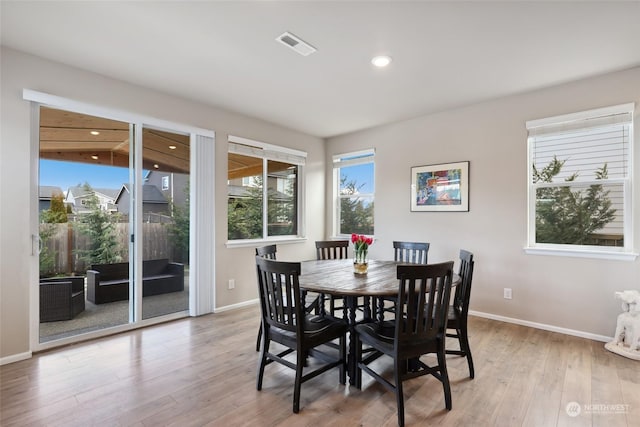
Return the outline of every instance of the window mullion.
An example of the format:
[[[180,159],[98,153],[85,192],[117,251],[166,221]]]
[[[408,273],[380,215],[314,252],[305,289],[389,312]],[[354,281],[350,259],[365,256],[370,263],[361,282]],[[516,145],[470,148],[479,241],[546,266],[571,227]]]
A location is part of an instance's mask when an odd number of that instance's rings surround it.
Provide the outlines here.
[[[268,198],[267,191],[268,177],[267,173],[268,169],[268,162],[267,158],[263,158],[263,168],[262,175],[263,177],[262,182],[262,193],[263,201],[262,205],[263,211],[263,216],[262,220],[263,226],[263,239],[268,239]]]

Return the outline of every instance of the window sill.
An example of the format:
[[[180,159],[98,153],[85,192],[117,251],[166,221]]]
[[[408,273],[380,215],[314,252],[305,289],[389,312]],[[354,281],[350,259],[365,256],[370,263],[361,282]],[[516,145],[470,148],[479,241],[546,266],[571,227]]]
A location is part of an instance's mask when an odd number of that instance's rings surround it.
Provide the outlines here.
[[[639,253],[629,252],[603,251],[593,250],[574,249],[554,248],[524,247],[524,252],[530,255],[538,255],[559,256],[585,258],[613,260],[628,261],[635,261]]]
[[[252,239],[242,240],[226,241],[226,248],[235,248],[254,247],[263,245],[268,244],[288,244],[305,242],[308,239],[305,237],[282,236],[284,237],[275,237],[267,239]]]

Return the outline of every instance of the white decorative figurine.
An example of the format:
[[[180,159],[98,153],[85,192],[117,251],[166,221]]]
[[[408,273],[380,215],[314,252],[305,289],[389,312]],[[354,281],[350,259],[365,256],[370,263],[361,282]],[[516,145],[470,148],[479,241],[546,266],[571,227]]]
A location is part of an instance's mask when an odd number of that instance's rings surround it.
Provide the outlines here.
[[[613,341],[605,344],[605,348],[610,351],[635,360],[640,360],[640,291],[636,290],[626,290],[621,292],[615,292],[615,297],[621,300],[623,312],[617,317],[617,325]]]

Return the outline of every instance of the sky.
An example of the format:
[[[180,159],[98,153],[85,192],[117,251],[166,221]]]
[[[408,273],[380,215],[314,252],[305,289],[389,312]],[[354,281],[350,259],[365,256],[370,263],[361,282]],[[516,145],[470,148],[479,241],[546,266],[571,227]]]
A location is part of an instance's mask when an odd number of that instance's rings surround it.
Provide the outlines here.
[[[374,163],[367,163],[365,164],[356,165],[341,168],[341,175],[346,176],[347,182],[351,181],[355,181],[358,187],[362,186],[359,190],[360,193],[370,193],[374,191]]]
[[[121,167],[94,165],[82,163],[40,159],[40,168],[39,185],[44,186],[59,186],[64,193],[70,187],[81,185],[87,182],[94,188],[120,189],[123,183],[129,182],[129,169]]]
[[[39,186],[58,186],[65,194],[69,187],[81,185],[87,182],[94,188],[120,189],[123,183],[129,182],[129,169],[121,167],[96,165],[85,163],[40,159]],[[359,192],[368,193],[373,192],[373,163],[342,168],[343,175],[347,175],[347,180],[354,180],[359,186],[363,185]],[[148,172],[144,170],[143,177]]]

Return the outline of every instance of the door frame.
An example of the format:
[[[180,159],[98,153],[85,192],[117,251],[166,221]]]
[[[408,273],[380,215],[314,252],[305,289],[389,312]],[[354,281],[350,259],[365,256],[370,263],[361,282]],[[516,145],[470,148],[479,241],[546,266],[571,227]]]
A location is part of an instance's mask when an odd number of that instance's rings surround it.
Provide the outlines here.
[[[30,143],[31,159],[30,199],[31,203],[29,216],[32,246],[30,268],[30,346],[32,351],[44,350],[184,317],[182,312],[142,320],[142,287],[138,286],[136,291],[139,298],[134,299],[138,305],[134,311],[130,303],[130,323],[44,343],[39,343],[39,218],[38,211],[40,107],[43,106],[125,122],[134,125],[136,140],[141,142],[142,128],[147,127],[190,135],[190,220],[190,234],[189,317],[213,312],[215,305],[215,256],[215,236],[212,218],[215,218],[214,190],[215,186],[215,131],[186,125],[120,110],[104,107],[27,89],[23,89],[23,99],[31,103]],[[133,169],[139,178],[134,181],[136,194],[142,194],[142,143],[134,143],[130,152],[135,152],[134,160],[138,169]],[[141,261],[136,254],[141,253],[141,239],[133,244],[136,265],[140,267],[135,269],[137,283],[141,283]],[[136,212],[142,210],[141,198],[136,204]],[[135,216],[137,228],[141,220],[141,214]]]

